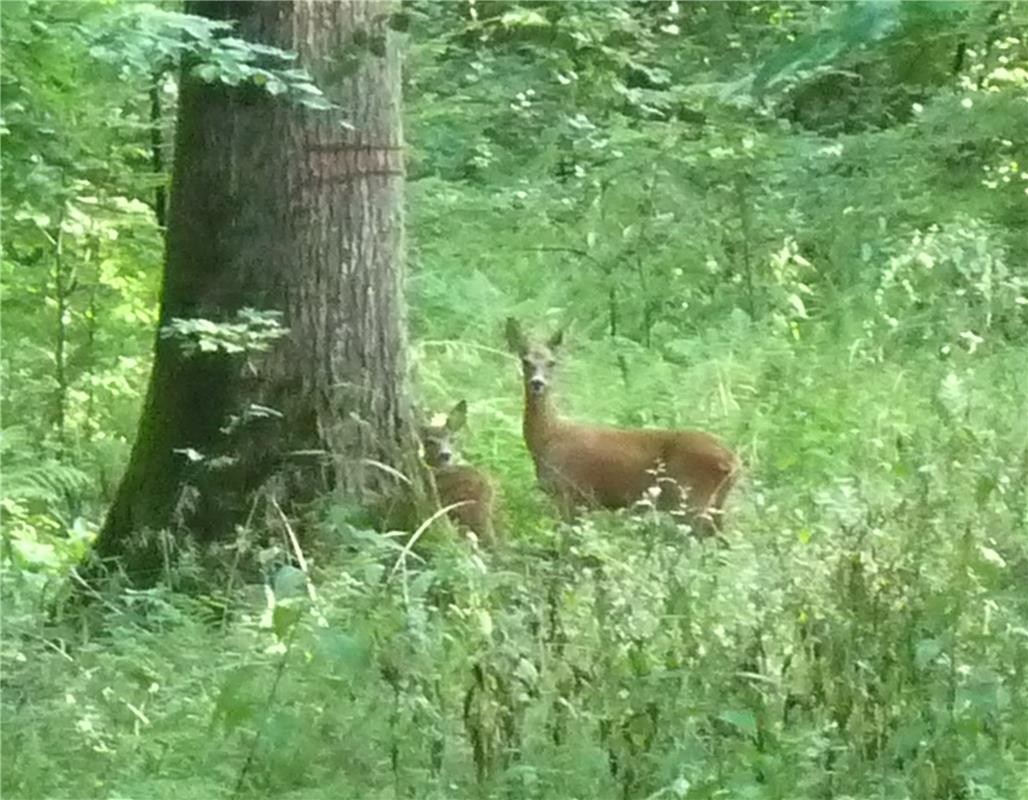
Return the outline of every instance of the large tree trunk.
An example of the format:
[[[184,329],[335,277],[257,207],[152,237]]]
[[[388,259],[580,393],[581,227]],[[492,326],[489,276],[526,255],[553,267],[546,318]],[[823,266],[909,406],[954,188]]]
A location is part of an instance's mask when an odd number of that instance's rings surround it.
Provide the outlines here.
[[[369,462],[382,461],[411,476],[418,474],[408,400],[402,256],[403,173],[399,52],[388,24],[392,3],[361,0],[340,3],[298,1],[270,3],[194,3],[187,11],[237,20],[240,37],[293,51],[339,110],[316,112],[254,89],[227,88],[184,77],[180,97],[160,323],[162,329],[177,318],[235,322],[239,309],[278,310],[290,332],[265,352],[185,354],[181,339],[159,337],[146,404],[130,462],[96,547],[100,556],[120,555],[139,578],[160,568],[168,546],[151,533],[189,534],[201,542],[229,538],[255,507],[256,493],[273,490],[280,504],[291,508],[328,489],[361,500],[394,479]]]

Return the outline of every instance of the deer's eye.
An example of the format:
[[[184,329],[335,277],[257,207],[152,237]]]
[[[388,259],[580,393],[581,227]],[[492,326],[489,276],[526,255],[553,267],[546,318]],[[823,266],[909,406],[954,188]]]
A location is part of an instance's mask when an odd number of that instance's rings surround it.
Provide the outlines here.
[[[547,361],[546,366],[551,368],[555,366],[556,362],[552,359],[551,359]]]

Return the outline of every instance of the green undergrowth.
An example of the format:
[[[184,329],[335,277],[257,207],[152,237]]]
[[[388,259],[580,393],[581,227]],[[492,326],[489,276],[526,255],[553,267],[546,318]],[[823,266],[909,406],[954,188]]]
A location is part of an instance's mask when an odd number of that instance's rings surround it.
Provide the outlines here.
[[[830,348],[816,323],[796,335],[736,322],[663,353],[618,340],[585,340],[572,335],[559,385],[561,407],[578,419],[624,424],[694,425],[716,432],[740,451],[747,471],[731,503],[723,544],[686,538],[660,517],[596,512],[574,526],[561,526],[533,484],[530,462],[520,440],[520,394],[515,363],[492,342],[421,340],[418,351],[425,405],[443,408],[456,399],[449,386],[466,386],[472,410],[464,457],[491,472],[502,489],[506,548],[480,553],[460,541],[404,556],[397,543],[351,528],[335,510],[311,522],[330,555],[313,567],[314,603],[294,576],[278,579],[279,603],[273,612],[258,589],[215,588],[193,600],[165,588],[104,596],[88,613],[61,606],[43,621],[44,592],[26,590],[17,571],[5,574],[3,796],[17,798],[354,797],[1007,798],[1028,797],[1028,617],[1025,471],[1026,409],[1020,351],[1001,347],[910,360],[854,346]]]

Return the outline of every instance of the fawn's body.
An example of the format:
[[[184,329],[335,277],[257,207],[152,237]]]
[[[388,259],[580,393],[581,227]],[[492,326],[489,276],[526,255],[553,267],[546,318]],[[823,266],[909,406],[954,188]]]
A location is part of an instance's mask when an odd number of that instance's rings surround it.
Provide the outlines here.
[[[465,424],[467,407],[465,402],[461,400],[454,408],[442,426],[422,426],[421,437],[426,463],[431,467],[440,501],[444,507],[456,504],[448,513],[453,522],[474,532],[482,544],[489,546],[496,544],[496,533],[494,521],[495,491],[491,481],[485,473],[471,466],[453,464],[454,454],[451,436]]]
[[[522,359],[525,395],[523,433],[543,489],[554,496],[565,515],[578,505],[618,508],[630,506],[643,497],[651,487],[658,487],[657,505],[670,510],[685,505],[694,516],[717,528],[725,498],[734,483],[740,466],[737,457],[714,437],[701,431],[638,429],[625,429],[577,424],[559,418],[553,404],[549,378],[555,363],[553,352],[562,342],[559,334],[544,345],[532,344],[523,335],[516,321],[508,320],[507,335],[510,346]]]

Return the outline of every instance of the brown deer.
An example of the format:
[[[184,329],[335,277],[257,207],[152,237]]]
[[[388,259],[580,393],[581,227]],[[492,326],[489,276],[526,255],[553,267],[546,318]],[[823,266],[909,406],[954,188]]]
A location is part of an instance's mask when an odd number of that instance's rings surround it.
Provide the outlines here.
[[[542,488],[554,496],[564,516],[570,516],[576,506],[630,507],[654,487],[660,509],[686,509],[702,533],[712,533],[720,527],[720,517],[725,499],[740,470],[739,459],[713,436],[695,430],[623,429],[578,424],[564,420],[556,412],[552,396],[551,380],[556,363],[555,354],[564,339],[560,330],[543,344],[527,340],[515,318],[507,319],[506,336],[510,349],[520,357],[523,371],[524,395],[523,435]]]
[[[450,510],[449,515],[453,522],[474,532],[483,545],[490,546],[496,544],[496,532],[493,519],[495,504],[494,489],[491,481],[482,471],[467,465],[455,464],[454,434],[465,426],[467,414],[467,403],[461,399],[453,408],[442,425],[421,425],[420,436],[426,462],[432,470],[440,501],[445,506],[458,503],[462,504]]]

